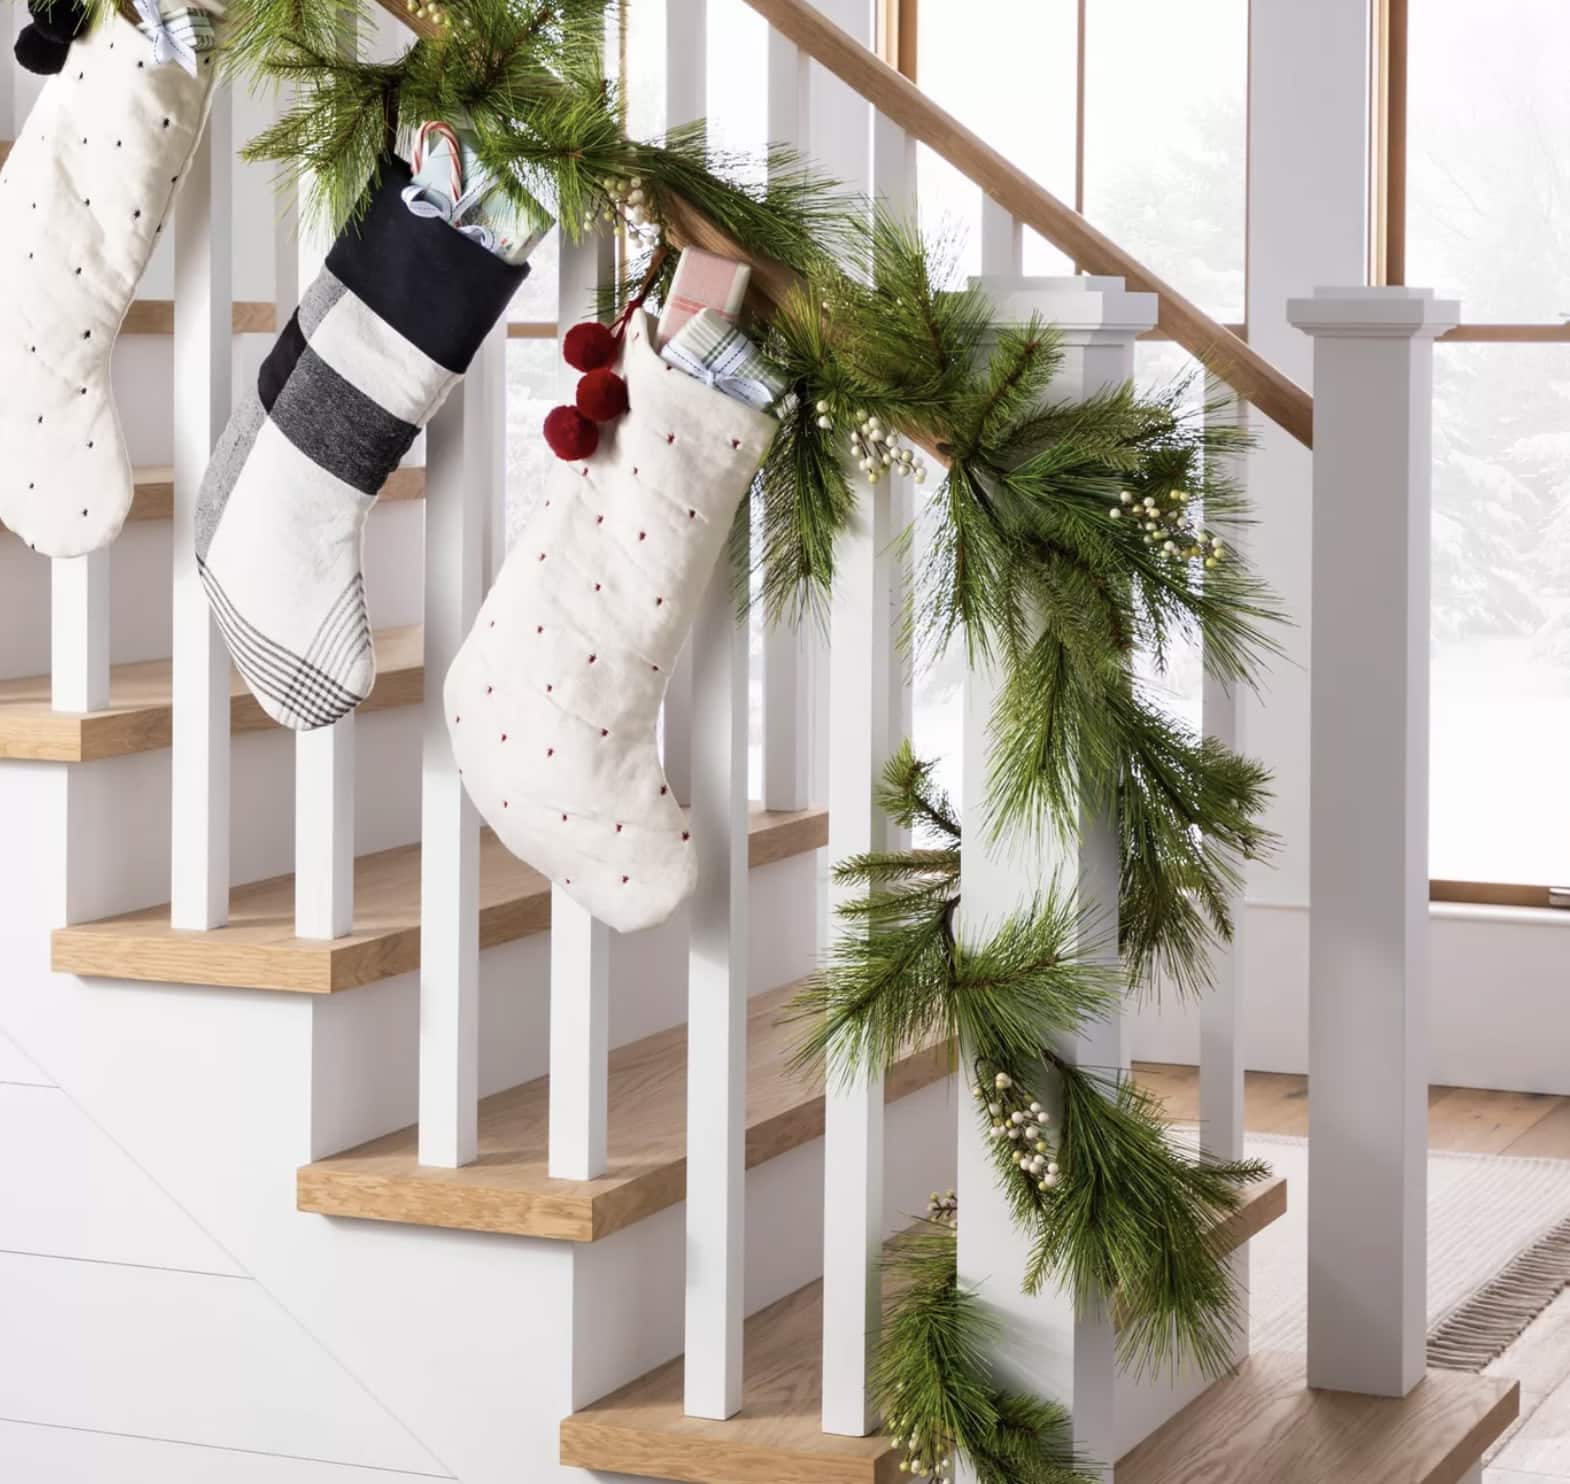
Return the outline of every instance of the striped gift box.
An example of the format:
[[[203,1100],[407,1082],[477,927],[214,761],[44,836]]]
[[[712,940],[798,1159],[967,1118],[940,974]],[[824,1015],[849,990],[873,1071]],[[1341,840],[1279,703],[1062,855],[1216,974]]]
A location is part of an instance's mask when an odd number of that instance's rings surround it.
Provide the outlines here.
[[[738,401],[759,410],[769,410],[777,403],[787,387],[783,377],[746,336],[714,310],[703,308],[687,321],[659,352],[664,360]]]

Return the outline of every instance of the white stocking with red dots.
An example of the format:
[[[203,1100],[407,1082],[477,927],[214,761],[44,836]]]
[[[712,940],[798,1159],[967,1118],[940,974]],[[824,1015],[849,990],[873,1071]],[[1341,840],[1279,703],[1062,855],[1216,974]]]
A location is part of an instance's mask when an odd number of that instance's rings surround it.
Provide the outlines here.
[[[446,679],[444,701],[456,758],[471,799],[507,847],[613,928],[630,932],[662,922],[692,893],[697,862],[685,814],[669,791],[656,751],[656,723],[667,682],[727,538],[734,516],[779,423],[661,361],[651,342],[651,321],[640,310],[628,329],[622,367],[630,405],[625,415],[605,424],[593,455],[556,465],[537,511],[519,535]]]

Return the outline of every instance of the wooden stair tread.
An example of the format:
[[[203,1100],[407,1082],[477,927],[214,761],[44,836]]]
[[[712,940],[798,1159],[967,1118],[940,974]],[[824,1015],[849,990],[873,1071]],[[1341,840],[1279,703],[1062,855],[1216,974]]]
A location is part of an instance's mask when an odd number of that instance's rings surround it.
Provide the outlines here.
[[[1222,1380],[1117,1462],[1114,1484],[1210,1484],[1217,1480],[1246,1479],[1251,1484],[1456,1484],[1519,1414],[1519,1386],[1513,1379],[1434,1370],[1405,1398],[1385,1398],[1307,1389],[1302,1355],[1267,1351],[1252,1355],[1234,1376]]]
[[[559,1460],[562,1465],[655,1478],[722,1484],[894,1484],[901,1456],[884,1435],[856,1439],[821,1432],[823,1307],[821,1281],[814,1282],[750,1317],[745,1323],[742,1411],[726,1422],[695,1418],[683,1414],[684,1360],[680,1356],[561,1422]]]
[[[170,747],[172,734],[171,661],[162,659],[113,666],[110,679],[110,704],[107,709],[88,713],[57,712],[51,709],[49,675],[0,681],[0,759],[64,762],[93,761]],[[422,628],[417,625],[381,630],[374,637],[378,670],[374,688],[359,709],[364,712],[418,704],[423,692]],[[247,689],[236,670],[231,672],[231,730],[237,733],[269,729],[275,725]]]
[[[745,1326],[743,1404],[740,1414],[724,1422],[688,1417],[683,1410],[683,1359],[678,1357],[563,1421],[560,1432],[560,1461],[563,1465],[699,1484],[895,1484],[901,1454],[883,1436],[848,1438],[822,1433],[822,1282],[814,1282],[750,1318]],[[1285,1180],[1274,1177],[1250,1187],[1244,1205],[1224,1227],[1223,1244],[1230,1250],[1285,1212]],[[1264,1484],[1247,1470],[1206,1475],[1207,1480],[1235,1479]],[[1126,1484],[1120,1463],[1115,1484]]]
[[[611,1052],[609,1067],[609,1169],[603,1178],[585,1182],[554,1180],[547,1175],[548,1076],[485,1098],[480,1104],[477,1160],[459,1169],[421,1167],[417,1160],[417,1128],[406,1129],[299,1169],[296,1204],[301,1211],[436,1227],[583,1242],[593,1242],[685,1199],[687,1027],[677,1026]],[[748,1024],[746,1164],[749,1169],[823,1136],[824,1121],[823,1082],[787,1068],[796,1029],[776,1023],[780,1009],[796,985],[752,997]],[[949,1050],[941,1045],[911,1053],[893,1068],[885,1084],[885,1100],[896,1101],[950,1075]]]
[[[153,465],[136,468],[133,475],[133,500],[127,516],[127,521],[160,521],[172,519],[173,510],[173,469],[167,465]],[[425,469],[421,466],[412,465],[397,468],[383,486],[379,497],[384,501],[399,501],[424,498]],[[0,523],[0,534],[6,531]]]
[[[52,936],[52,968],[81,975],[168,983],[328,994],[409,972],[419,965],[420,852],[417,843],[375,853],[356,859],[354,931],[334,940],[305,940],[294,937],[294,877],[288,874],[233,889],[228,925],[208,932],[175,931],[170,925],[168,904],[56,930]],[[479,933],[482,950],[546,929],[550,920],[550,890],[548,880],[514,857],[487,830],[481,841]],[[827,813],[821,809],[769,813],[755,807],[751,822],[750,865],[757,866],[820,848],[827,840]]]
[[[132,301],[121,324],[120,333],[127,335],[173,335],[175,301],[168,299],[149,299],[139,298]],[[271,301],[255,301],[233,300],[231,308],[232,334],[273,333],[276,328],[276,305]]]
[[[173,513],[173,471],[171,465],[139,467],[135,472],[133,503],[127,519],[132,521],[169,520]],[[383,501],[401,501],[424,498],[425,472],[423,466],[409,465],[396,469],[381,489],[379,498]]]

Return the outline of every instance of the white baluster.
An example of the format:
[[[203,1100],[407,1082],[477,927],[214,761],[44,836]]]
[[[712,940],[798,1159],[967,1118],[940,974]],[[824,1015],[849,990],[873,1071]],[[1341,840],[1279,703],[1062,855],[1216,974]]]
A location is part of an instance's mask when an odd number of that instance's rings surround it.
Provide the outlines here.
[[[917,155],[914,141],[903,129],[874,111],[872,143],[872,193],[895,218],[917,226]],[[897,641],[891,645],[887,675],[890,749],[912,734],[914,698],[912,654]],[[912,587],[911,552],[908,547],[887,552],[889,624],[896,641],[903,631]],[[894,473],[890,478],[890,540],[896,544],[909,531],[915,516],[918,495],[912,478]],[[908,848],[910,832],[890,826],[888,847],[892,849]]]
[[[1023,269],[1023,228],[1021,223],[991,197],[983,195],[981,206],[981,270],[984,278],[1011,278],[1021,276]]]
[[[176,929],[206,930],[221,926],[227,918],[229,887],[230,659],[211,615],[196,566],[194,514],[200,483],[231,408],[232,305],[231,254],[233,128],[231,90],[222,84],[215,91],[210,116],[174,208],[175,302],[173,386],[174,454],[172,705],[171,920]]]
[[[1425,1374],[1426,1284],[1430,533],[1433,338],[1458,322],[1460,305],[1412,288],[1347,289],[1289,301],[1288,318],[1314,338],[1314,430],[1311,720],[1310,1127],[1308,1242],[1308,1384],[1380,1395],[1404,1396]]]
[[[829,708],[835,738],[829,761],[830,862],[888,847],[887,819],[874,803],[874,783],[892,748],[887,700],[891,644],[889,615],[891,484],[863,484],[857,517],[839,544],[829,652]],[[826,1101],[824,1268],[823,1428],[827,1432],[861,1437],[872,1430],[878,1421],[867,1390],[868,1370],[880,1327],[884,1094],[881,1075],[830,1084]],[[860,891],[830,882],[831,913]]]
[[[665,128],[670,131],[704,117],[707,110],[706,67],[707,62],[708,0],[665,0]],[[693,800],[693,703],[694,677],[690,655],[684,650],[673,669],[662,712],[662,760],[669,785],[675,798],[685,806]]]
[[[355,719],[352,712],[331,726],[298,733],[295,738],[295,934],[303,939],[334,939],[352,932],[354,915]]]
[[[885,762],[910,727],[909,661],[894,644],[899,609],[908,575],[893,548],[911,505],[909,482],[895,474],[870,487],[862,482],[859,520],[841,541],[830,624],[829,709],[835,738],[829,761],[830,861],[898,845],[895,832],[874,802],[874,785]],[[883,1231],[884,1091],[881,1078],[862,1078],[850,1085],[830,1085],[826,1102],[824,1262],[823,1427],[828,1432],[861,1437],[878,1425],[866,1382],[881,1323],[881,1252]],[[908,213],[914,198],[914,148],[905,132],[874,113],[871,136],[871,181],[874,192],[896,216]],[[830,883],[830,918],[841,904],[859,892]]]
[[[80,714],[103,709],[110,703],[110,554],[106,547],[82,557],[53,559],[51,566],[51,709]],[[12,60],[12,43],[17,26],[29,23],[26,11],[8,11],[0,27],[0,139],[12,140],[22,121],[17,106],[17,69]]]
[[[549,1150],[549,1171],[555,1178],[592,1179],[604,1173],[607,1163],[607,1072],[609,1037],[609,930],[559,888],[552,888]],[[592,312],[597,290],[612,272],[611,238],[604,233],[576,245],[562,244],[557,313],[563,333]],[[579,374],[562,364],[561,384],[567,400]]]
[[[51,563],[51,705],[55,711],[83,713],[101,710],[109,705],[110,655],[109,637],[110,553],[107,547],[80,557],[54,559]]]
[[[809,615],[801,626],[764,619],[761,662],[763,686],[762,733],[764,806],[772,810],[798,810],[810,803],[812,660],[813,620]],[[808,138],[810,109],[807,60],[794,43],[770,27],[766,34],[767,139],[772,143],[802,148]]]
[[[1026,1251],[996,1180],[990,1152],[969,1107],[961,1112],[960,1181],[965,1220],[959,1226],[959,1269],[962,1280],[976,1284],[1005,1321],[1005,1375],[1026,1389],[1054,1397],[1072,1409],[1075,1437],[1088,1458],[1110,1461],[1119,1455],[1115,1335],[1105,1314],[1076,1315],[1072,1294],[1054,1289],[1030,1300],[1019,1293]],[[1087,813],[1081,820],[1079,842],[1069,846],[1051,838],[1032,844],[1021,830],[1000,841],[988,838],[986,800],[990,719],[1000,680],[994,669],[979,665],[966,676],[963,787],[962,930],[979,939],[1057,876],[1075,885],[1080,902],[1095,910],[1095,939],[1086,956],[1117,961],[1118,848],[1112,822]],[[1077,400],[1132,377],[1135,338],[1156,321],[1155,296],[1124,293],[1121,280],[1091,277],[1022,279],[1012,275],[980,282],[1004,323],[1024,323],[1033,311],[1060,328],[1066,358],[1052,395]],[[1056,1050],[1072,1062],[1114,1074],[1128,1068],[1121,1013],[1057,1043]],[[1013,256],[1013,233],[997,232],[996,256]]]
[[[354,912],[355,748],[355,715],[352,711],[333,725],[295,734],[295,933],[303,939],[332,939],[352,932]],[[294,212],[278,217],[275,296],[277,322],[281,328],[298,305],[299,295],[317,278],[332,242],[320,223],[308,223],[299,211],[303,187],[293,186]],[[343,49],[352,57],[356,47],[353,17],[344,24]],[[291,241],[289,215],[293,216],[294,233]]]
[[[427,435],[427,480],[425,553],[421,901],[419,1162],[452,1168],[470,1162],[476,1153],[478,1085],[478,817],[463,788],[450,745],[443,705],[443,679],[479,608],[487,569],[491,502],[499,497],[496,451],[504,436],[495,386],[505,372],[505,323],[498,323],[482,346],[463,381],[431,423]]]
[[[1215,944],[1210,957],[1211,986],[1200,1005],[1200,1142],[1203,1149],[1219,1159],[1234,1160],[1243,1157],[1244,1064],[1241,1031],[1243,1022],[1242,973],[1246,909],[1242,883],[1227,895],[1234,931],[1231,941]],[[1211,674],[1207,665],[1203,678],[1202,727],[1204,734],[1233,750],[1241,748],[1236,688]],[[1211,427],[1248,429],[1248,407],[1219,380],[1207,377],[1207,422]],[[1217,474],[1238,482],[1246,477],[1248,459],[1239,455],[1228,458]],[[1246,1295],[1247,1245],[1235,1256],[1240,1293]]]
[[[730,571],[723,559],[711,579],[688,646],[693,680],[691,833],[699,858],[699,883],[693,900],[689,946],[687,1221],[685,1410],[691,1415],[725,1419],[741,1407],[744,1252],[746,1044],[748,992],[748,634],[737,616]]]

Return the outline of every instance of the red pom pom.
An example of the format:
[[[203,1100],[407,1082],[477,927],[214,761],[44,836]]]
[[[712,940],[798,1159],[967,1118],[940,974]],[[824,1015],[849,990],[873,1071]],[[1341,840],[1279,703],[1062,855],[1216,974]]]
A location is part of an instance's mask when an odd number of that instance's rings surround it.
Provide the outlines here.
[[[576,370],[587,372],[609,365],[615,359],[618,349],[616,339],[605,325],[596,321],[577,324],[567,332],[563,342],[563,355],[567,363]]]
[[[619,416],[628,409],[628,393],[626,384],[622,377],[610,369],[603,368],[588,372],[579,381],[576,392],[577,411],[597,423],[606,422]]]
[[[548,445],[557,457],[564,460],[574,460],[590,457],[598,447],[599,435],[597,427],[574,407],[558,406],[548,413],[544,422],[544,435]]]

